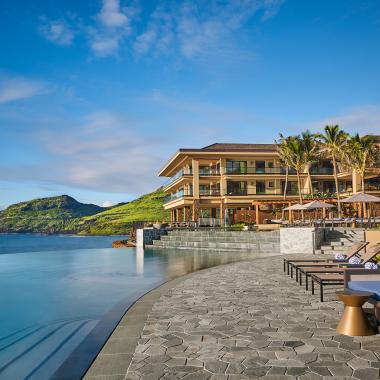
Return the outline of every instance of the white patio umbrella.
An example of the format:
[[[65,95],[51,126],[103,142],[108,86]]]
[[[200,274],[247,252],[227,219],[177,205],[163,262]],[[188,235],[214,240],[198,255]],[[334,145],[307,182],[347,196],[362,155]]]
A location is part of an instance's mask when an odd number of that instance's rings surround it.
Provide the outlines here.
[[[330,209],[335,207],[335,205],[324,202],[318,200],[314,200],[304,205],[304,209],[307,210],[312,210],[325,209],[330,208]],[[317,211],[315,211],[315,215],[314,216],[316,220],[317,218]],[[325,219],[325,215],[323,211],[323,215],[322,218]]]
[[[332,208],[336,207],[335,205],[323,202],[318,200],[314,200],[314,201],[308,203],[304,205],[303,206],[305,210],[318,209],[328,208]]]
[[[284,210],[293,212],[291,211],[300,211],[304,210],[304,206],[300,204],[297,203],[297,204],[292,205],[283,209]],[[289,216],[289,220],[293,219],[292,218],[290,214]],[[302,218],[303,220],[303,215]]]
[[[380,202],[380,197],[373,196],[373,195],[361,192],[362,193],[357,193],[349,197],[342,200],[341,202],[350,203],[375,203]]]
[[[362,192],[360,193],[356,193],[349,197],[342,200],[341,202],[346,203],[360,203],[364,205],[364,204],[369,203],[380,203],[380,197],[373,196],[373,195]],[[368,225],[369,223],[373,213],[373,209],[371,206],[370,211],[370,216],[368,219]],[[363,216],[362,218],[362,224],[363,222]]]
[[[298,204],[299,203],[292,205],[283,209],[283,210],[290,211],[288,210],[292,211],[294,211],[305,210],[304,205]]]

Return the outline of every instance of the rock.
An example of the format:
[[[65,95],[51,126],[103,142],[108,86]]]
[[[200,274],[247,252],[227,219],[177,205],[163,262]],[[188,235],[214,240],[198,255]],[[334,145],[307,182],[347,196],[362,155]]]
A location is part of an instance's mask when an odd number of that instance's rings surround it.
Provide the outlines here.
[[[135,243],[131,242],[127,240],[116,240],[112,242],[112,248],[122,248],[135,247]]]

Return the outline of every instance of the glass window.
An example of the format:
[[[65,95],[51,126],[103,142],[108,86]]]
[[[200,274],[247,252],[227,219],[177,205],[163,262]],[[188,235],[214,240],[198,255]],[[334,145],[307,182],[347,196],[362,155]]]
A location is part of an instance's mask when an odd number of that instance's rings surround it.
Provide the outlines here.
[[[265,181],[256,181],[256,194],[264,194],[265,192]]]
[[[227,160],[226,163],[227,174],[246,174],[247,172],[247,161],[241,161],[231,160]]]
[[[265,173],[265,161],[256,161],[256,173]]]

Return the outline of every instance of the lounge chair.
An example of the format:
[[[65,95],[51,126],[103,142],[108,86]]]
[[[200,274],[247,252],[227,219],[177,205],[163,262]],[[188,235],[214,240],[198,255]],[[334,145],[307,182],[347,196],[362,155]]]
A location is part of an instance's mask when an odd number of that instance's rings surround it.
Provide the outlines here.
[[[344,270],[352,269],[357,270],[367,270],[363,273],[370,273],[371,270],[358,267],[358,265],[343,264],[345,267],[332,268],[336,271],[333,270],[329,273],[328,269],[332,269],[330,268],[312,268],[307,275],[310,276],[312,283],[312,294],[314,294],[314,283],[318,283],[320,286],[320,299],[323,303],[323,287],[329,285],[344,285]],[[369,248],[367,252],[362,256],[362,262],[359,264],[362,266],[366,263],[373,259],[376,255],[380,254],[380,243]],[[318,269],[321,269],[322,274],[314,272]],[[343,271],[339,270],[343,269]]]
[[[287,267],[288,275],[289,273],[289,267],[293,266],[294,263],[294,265],[306,263],[315,263],[336,262],[347,261],[352,257],[356,256],[360,251],[368,245],[368,242],[359,242],[361,243],[356,243],[352,245],[350,249],[347,253],[346,258],[343,260],[331,259],[284,259],[284,271],[285,273]]]
[[[289,276],[289,266],[290,268],[290,274],[293,279],[293,274],[294,268],[296,271],[296,280],[298,281],[298,268],[309,266],[326,267],[330,266],[331,268],[340,264],[348,263],[349,259],[353,257],[358,255],[361,250],[365,248],[368,244],[368,242],[361,242],[353,244],[349,251],[348,251],[345,260],[329,259],[316,259],[318,260],[311,259],[301,260],[303,259],[297,260],[287,260],[286,264],[288,268],[287,272]],[[284,266],[285,268],[285,261]]]

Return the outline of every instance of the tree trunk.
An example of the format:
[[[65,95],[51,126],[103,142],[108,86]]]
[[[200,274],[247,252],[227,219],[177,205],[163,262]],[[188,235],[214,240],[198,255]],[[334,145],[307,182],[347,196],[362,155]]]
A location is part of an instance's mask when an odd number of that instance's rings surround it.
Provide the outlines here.
[[[288,184],[289,168],[290,167],[286,166],[286,172],[285,183],[284,190],[283,199],[286,200],[287,190]]]
[[[336,190],[337,199],[338,211],[338,216],[340,219],[341,215],[341,210],[340,197],[338,181],[337,172],[337,167],[335,157],[334,155],[332,156],[333,164],[334,178]]]
[[[299,170],[297,170],[297,176],[298,188],[299,200],[300,204],[303,204],[302,192],[301,187],[301,182]]]
[[[365,172],[363,169],[363,172],[361,174],[361,180],[362,192],[365,192]]]
[[[310,169],[308,167],[307,172],[308,179],[309,185],[309,193],[312,194],[313,192],[312,186],[312,182],[310,173]]]

